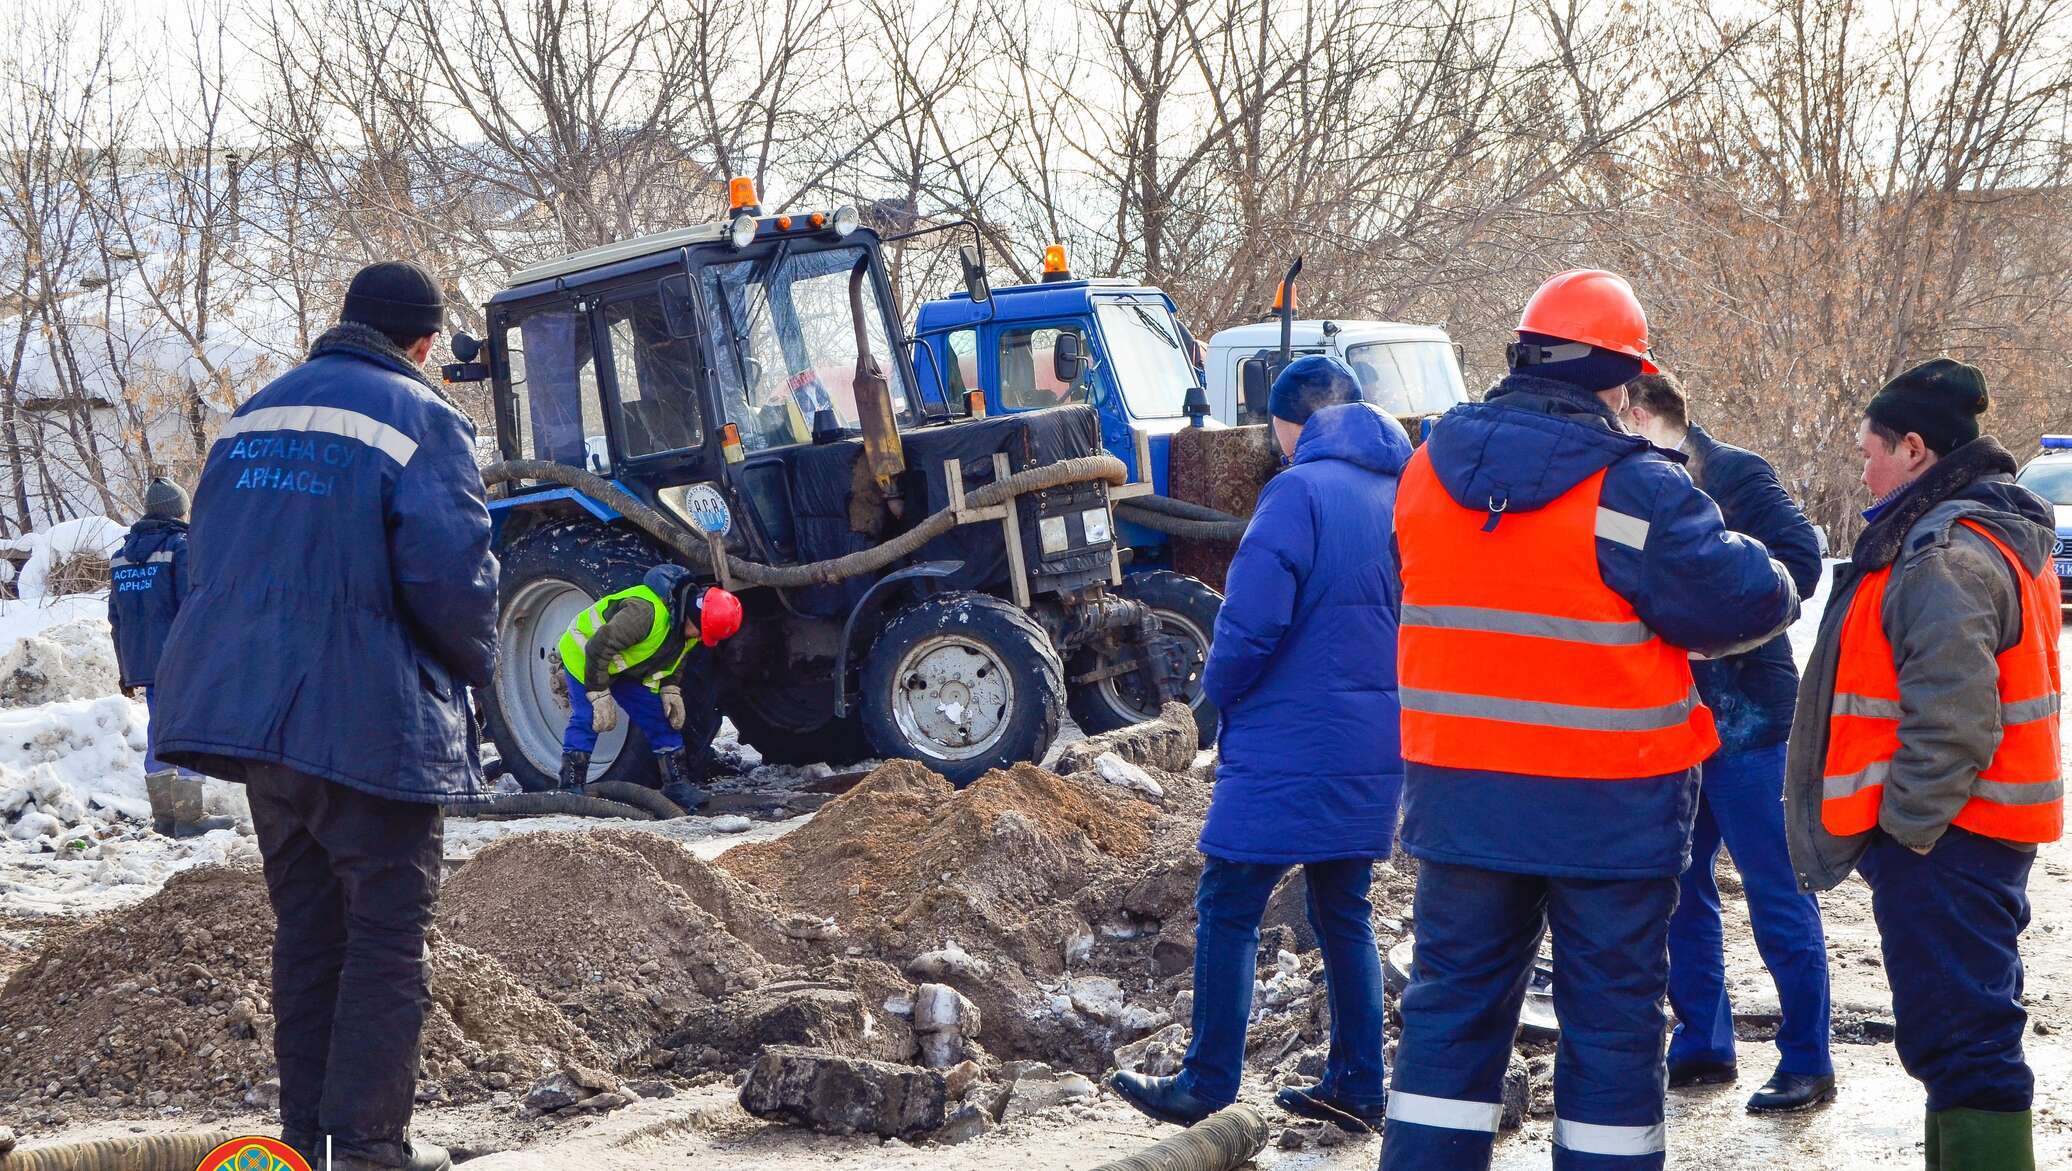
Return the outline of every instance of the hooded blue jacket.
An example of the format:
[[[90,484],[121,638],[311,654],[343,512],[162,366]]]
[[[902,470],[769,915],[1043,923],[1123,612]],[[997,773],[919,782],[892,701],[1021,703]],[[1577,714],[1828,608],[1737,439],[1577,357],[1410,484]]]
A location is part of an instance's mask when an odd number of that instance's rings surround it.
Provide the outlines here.
[[[477,793],[482,775],[466,687],[488,685],[494,661],[498,566],[488,550],[491,530],[470,422],[377,333],[343,325],[320,338],[306,363],[275,380],[237,411],[209,452],[194,499],[191,545],[193,589],[172,626],[156,681],[160,758],[210,775],[242,780],[245,761],[274,763],[376,795],[419,802],[448,802]]]
[[[1373,404],[1349,403],[1320,410],[1305,424],[1290,466],[1267,484],[1231,566],[1202,687],[1222,712],[1217,782],[1199,845],[1203,853],[1232,862],[1287,863],[1387,857],[1391,851],[1402,786],[1396,668],[1400,590],[1391,534],[1398,477],[1413,451],[1401,424]]]
[[[1603,583],[1632,604],[1643,622],[1670,644],[1709,655],[1743,651],[1765,642],[1797,616],[1797,594],[1789,575],[1758,542],[1726,531],[1718,507],[1692,484],[1679,456],[1617,429],[1614,416],[1596,397],[1564,383],[1514,374],[1499,383],[1483,402],[1456,406],[1440,419],[1426,444],[1434,470],[1452,500],[1481,510],[1490,499],[1507,500],[1504,517],[1537,511],[1603,469],[1600,506],[1646,524],[1636,547],[1630,523],[1595,541]],[[1406,849],[1419,858],[1501,871],[1589,878],[1676,876],[1686,865],[1697,794],[1696,771],[1656,778],[1616,780],[1556,778],[1411,764],[1406,769],[1403,836]]]
[[[109,621],[113,630],[121,687],[145,687],[152,686],[164,643],[187,589],[187,523],[162,517],[145,517],[131,527],[120,550],[112,560]]]

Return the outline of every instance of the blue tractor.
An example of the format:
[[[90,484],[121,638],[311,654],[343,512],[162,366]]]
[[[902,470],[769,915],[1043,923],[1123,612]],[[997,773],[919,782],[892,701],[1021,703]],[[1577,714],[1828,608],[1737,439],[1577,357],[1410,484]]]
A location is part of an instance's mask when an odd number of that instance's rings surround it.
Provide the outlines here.
[[[1123,512],[1140,517],[1154,504],[1196,524],[1231,526],[1231,519],[1170,500],[1170,458],[1174,433],[1194,425],[1221,427],[1207,416],[1194,339],[1179,322],[1173,301],[1160,289],[1116,279],[1080,279],[1070,272],[1062,246],[1046,250],[1043,277],[1037,284],[967,290],[925,303],[918,309],[913,336],[915,369],[922,383],[942,386],[945,399],[995,418],[1082,404],[1096,412],[1101,446],[1124,463],[1133,483],[1111,494]],[[1173,569],[1173,537],[1143,524],[1119,518],[1117,538],[1128,554],[1120,593],[1153,609],[1170,651],[1185,657],[1185,690],[1206,745],[1213,737],[1215,714],[1198,687],[1222,598],[1212,586]],[[1155,699],[1095,654],[1066,666],[1077,685],[1071,692],[1071,713],[1083,730],[1098,731],[1154,717]]]

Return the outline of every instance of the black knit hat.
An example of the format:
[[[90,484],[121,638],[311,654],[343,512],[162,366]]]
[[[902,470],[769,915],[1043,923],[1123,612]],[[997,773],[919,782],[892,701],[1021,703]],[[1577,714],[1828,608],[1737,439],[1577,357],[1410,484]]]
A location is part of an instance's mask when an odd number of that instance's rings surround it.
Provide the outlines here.
[[[396,338],[419,338],[438,333],[443,323],[444,297],[434,277],[421,266],[401,260],[369,264],[357,273],[350,284],[341,313],[340,321],[363,324]]]
[[[1979,368],[1947,358],[1936,358],[1895,376],[1875,395],[1864,411],[1868,418],[1902,436],[1911,433],[1919,434],[1930,449],[1941,456],[1981,435],[1978,417],[1989,408],[1986,380]]]

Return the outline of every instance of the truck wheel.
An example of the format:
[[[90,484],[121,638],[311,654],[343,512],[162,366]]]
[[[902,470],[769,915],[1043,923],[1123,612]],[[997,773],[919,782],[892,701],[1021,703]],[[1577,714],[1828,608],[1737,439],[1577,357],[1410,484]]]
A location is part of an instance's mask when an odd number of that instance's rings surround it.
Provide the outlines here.
[[[1182,691],[1194,714],[1202,748],[1214,743],[1218,718],[1215,707],[1201,691],[1202,674],[1223,597],[1199,579],[1161,569],[1127,577],[1119,592],[1150,607],[1158,617],[1163,638],[1179,642],[1187,667]],[[1159,704],[1134,675],[1108,677],[1073,687],[1068,697],[1071,716],[1083,731],[1094,734],[1157,718]],[[1070,668],[1073,676],[1088,674],[1101,666],[1101,657],[1090,650],[1076,655]]]
[[[833,707],[829,684],[788,686],[753,686],[735,691],[723,701],[722,707],[732,722],[740,742],[756,750],[766,764],[793,766],[822,763],[841,767],[867,758],[871,751],[859,717],[831,718],[812,723],[814,716],[801,713],[826,713]]]
[[[962,788],[993,768],[1042,759],[1057,735],[1063,716],[1063,670],[1049,637],[1029,615],[997,597],[957,591],[925,600],[893,616],[873,645],[863,675],[861,706],[864,728],[879,754],[918,760]]]
[[[570,716],[565,674],[558,652],[559,639],[575,616],[605,594],[638,584],[646,571],[666,558],[644,540],[628,532],[586,521],[549,526],[525,537],[503,554],[498,622],[499,655],[493,683],[482,696],[485,726],[510,774],[528,792],[558,788],[562,737]],[[656,764],[643,735],[623,718],[619,728],[600,738],[592,759],[590,780],[647,782],[656,776]]]

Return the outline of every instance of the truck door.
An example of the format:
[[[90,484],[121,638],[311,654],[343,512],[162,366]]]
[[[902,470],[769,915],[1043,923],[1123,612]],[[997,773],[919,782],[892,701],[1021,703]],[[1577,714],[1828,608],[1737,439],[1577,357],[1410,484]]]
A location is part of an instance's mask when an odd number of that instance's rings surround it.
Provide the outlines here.
[[[1093,393],[1094,363],[1083,360],[1071,380],[1059,379],[1055,363],[1055,345],[1060,334],[1073,333],[1080,339],[1082,353],[1087,353],[1086,341],[1089,332],[1085,321],[1075,319],[1034,324],[1017,323],[990,330],[991,343],[981,361],[990,366],[991,377],[986,378],[989,410],[1015,412],[1088,402]]]

